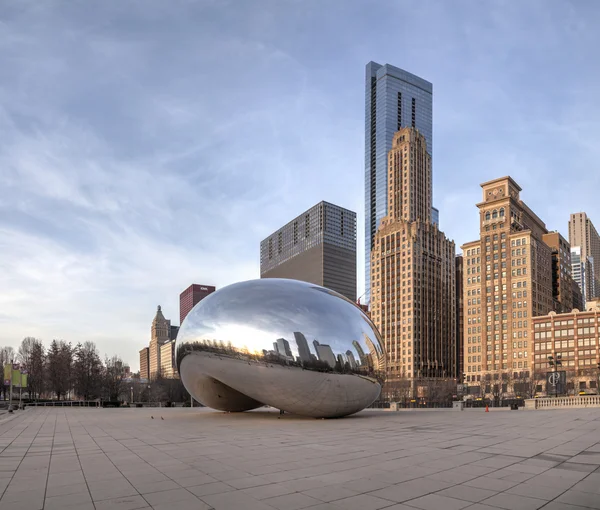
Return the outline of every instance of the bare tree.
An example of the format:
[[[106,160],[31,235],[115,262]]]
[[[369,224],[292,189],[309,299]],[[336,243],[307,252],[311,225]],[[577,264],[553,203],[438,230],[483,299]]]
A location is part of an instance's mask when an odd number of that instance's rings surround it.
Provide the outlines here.
[[[39,398],[44,390],[46,360],[45,349],[41,340],[36,340],[31,347],[27,369],[28,371],[28,390],[30,398]]]
[[[87,341],[83,345],[79,344],[74,348],[73,380],[75,393],[84,400],[91,400],[99,397],[100,391],[102,384],[102,363],[95,343]]]
[[[125,366],[121,358],[115,355],[115,356],[105,359],[104,378],[104,388],[108,401],[117,401],[125,388],[124,382],[125,370]]]
[[[49,387],[56,395],[59,401],[61,396],[65,399],[72,386],[72,372],[73,350],[70,344],[65,343],[67,342],[53,340],[47,356],[48,372],[48,379]]]

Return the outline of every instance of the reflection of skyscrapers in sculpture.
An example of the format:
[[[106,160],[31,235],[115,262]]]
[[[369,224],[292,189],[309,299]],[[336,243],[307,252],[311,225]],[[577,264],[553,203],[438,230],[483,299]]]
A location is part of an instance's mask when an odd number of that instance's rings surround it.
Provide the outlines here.
[[[296,342],[298,350],[298,356],[302,362],[306,362],[311,361],[311,355],[309,347],[306,339],[304,335],[300,332],[294,332],[294,335]]]
[[[377,349],[370,338],[365,334],[365,341],[369,350],[369,356],[372,361],[372,365],[378,370],[385,371],[386,367],[386,361],[384,353]]]
[[[355,358],[353,353],[349,350],[346,351],[346,356],[350,365],[351,368],[353,369],[357,367],[358,365]]]
[[[334,368],[336,364],[336,358],[330,346],[325,344],[321,344],[316,340],[314,340],[313,343],[319,360],[328,363],[330,367]]]
[[[279,338],[273,345],[274,345],[274,350],[280,354],[280,355],[288,357],[293,358],[293,357],[289,342],[283,338]]]
[[[358,341],[354,340],[352,343],[355,348],[356,349],[359,356],[360,362],[361,365],[368,366],[369,364],[369,360],[368,356],[364,353],[364,351]]]

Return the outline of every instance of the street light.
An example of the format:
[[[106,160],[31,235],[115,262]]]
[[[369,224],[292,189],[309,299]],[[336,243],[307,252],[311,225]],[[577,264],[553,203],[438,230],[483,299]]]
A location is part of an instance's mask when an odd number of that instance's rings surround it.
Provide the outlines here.
[[[559,366],[562,366],[562,354],[558,353],[560,354],[556,354],[556,358],[555,358],[551,355],[548,356],[548,360],[549,366],[553,368],[553,373],[556,374]],[[558,395],[558,380],[556,376],[554,378],[555,397],[559,396]]]

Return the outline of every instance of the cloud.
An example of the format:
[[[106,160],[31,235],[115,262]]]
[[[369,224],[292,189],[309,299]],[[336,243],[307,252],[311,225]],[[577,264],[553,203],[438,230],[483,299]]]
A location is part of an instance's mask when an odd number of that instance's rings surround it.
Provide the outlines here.
[[[524,189],[521,197],[553,228],[565,229],[570,211],[585,210],[600,223],[595,191],[600,184],[596,167],[599,108],[596,100],[600,71],[593,63],[600,36],[594,30],[600,15],[596,4],[536,1],[517,6],[510,2],[424,2],[415,7],[403,1],[373,5],[364,1],[262,1],[257,4],[180,0],[174,6],[151,0],[143,4],[119,3],[21,2],[3,7],[0,44],[3,72],[0,81],[0,323],[0,344],[15,344],[28,335],[77,341],[96,340],[102,352],[120,354],[136,368],[138,350],[147,342],[156,305],[161,304],[167,317],[177,324],[179,292],[192,282],[221,285],[259,276],[259,242],[271,232],[322,199],[358,211],[358,295],[364,291],[364,65],[370,60],[392,63],[434,82],[434,203],[440,210],[442,228],[459,245],[477,236],[476,202],[480,199],[479,182],[511,173]]]

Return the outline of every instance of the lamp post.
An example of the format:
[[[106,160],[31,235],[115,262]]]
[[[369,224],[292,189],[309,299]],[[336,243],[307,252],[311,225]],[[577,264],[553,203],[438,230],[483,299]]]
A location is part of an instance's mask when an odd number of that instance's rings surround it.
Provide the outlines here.
[[[597,365],[597,380],[596,391],[597,395],[600,395],[600,362],[598,362]]]
[[[553,368],[553,373],[556,374],[559,366],[563,365],[562,364],[561,357],[562,359],[562,354],[558,353],[560,354],[555,354],[555,358],[551,355],[548,356],[548,361],[549,365]],[[558,381],[556,377],[554,378],[555,384],[554,383],[555,393],[555,397],[559,396],[558,395]]]

